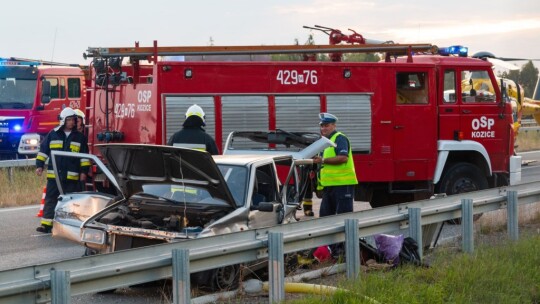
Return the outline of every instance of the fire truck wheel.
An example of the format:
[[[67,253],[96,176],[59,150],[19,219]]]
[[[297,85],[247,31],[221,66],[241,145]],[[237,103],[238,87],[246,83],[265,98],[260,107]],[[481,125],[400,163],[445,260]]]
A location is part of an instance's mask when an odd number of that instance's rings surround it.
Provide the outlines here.
[[[437,185],[437,193],[446,193],[447,195],[451,195],[482,190],[488,188],[488,182],[486,178],[478,167],[468,163],[457,163],[451,166]],[[448,221],[452,224],[461,224],[461,218]],[[481,214],[474,215],[474,220],[480,219]]]
[[[471,164],[461,162],[453,165],[449,168],[446,174],[445,173],[437,186],[438,193],[446,193],[447,195],[451,195],[481,190],[489,188],[487,180],[479,168]]]

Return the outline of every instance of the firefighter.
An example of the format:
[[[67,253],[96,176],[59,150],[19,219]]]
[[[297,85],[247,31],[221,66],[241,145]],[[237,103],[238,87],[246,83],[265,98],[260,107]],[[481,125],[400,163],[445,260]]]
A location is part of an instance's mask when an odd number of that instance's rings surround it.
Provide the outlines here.
[[[76,109],[74,110],[77,116],[77,120],[76,127],[78,132],[85,134],[85,115],[80,109]]]
[[[329,113],[319,113],[320,123],[321,135],[326,137],[336,144],[336,147],[328,147],[323,151],[323,155],[314,157],[314,163],[321,165],[319,183],[322,188],[323,192],[319,215],[321,217],[344,213],[353,211],[354,185],[358,184],[355,171],[350,143],[347,137],[342,133],[336,130],[337,117]]]
[[[86,137],[76,129],[76,125],[77,117],[75,111],[71,108],[67,107],[62,110],[59,117],[59,126],[50,131],[42,142],[36,160],[36,174],[41,177],[46,160],[51,156],[51,150],[88,153],[88,147]],[[85,181],[90,164],[89,159],[84,159],[69,157],[56,157],[56,163],[57,171],[64,192],[66,193],[79,191],[80,186],[80,181]],[[60,195],[58,187],[56,183],[52,160],[50,160],[48,166],[46,174],[47,178],[46,193],[41,225],[35,230],[44,233],[50,233],[52,229],[55,208],[57,203],[58,196]]]
[[[205,132],[204,125],[205,127],[205,114],[202,108],[196,104],[194,104],[187,109],[185,116],[185,120],[183,124],[183,129],[172,135],[168,142],[168,145],[196,149],[206,151],[213,155],[219,154],[216,144],[213,138]]]
[[[76,127],[77,131],[81,133],[85,136],[85,141],[87,142],[88,141],[88,137],[86,136],[85,121],[85,116],[84,112],[79,109],[74,109],[75,112],[77,116]],[[92,175],[91,177],[91,172],[89,171],[90,174],[86,174],[86,180],[81,180],[80,183],[80,190],[83,191],[87,190],[86,185],[87,183],[91,183]],[[89,151],[88,146],[85,151]]]

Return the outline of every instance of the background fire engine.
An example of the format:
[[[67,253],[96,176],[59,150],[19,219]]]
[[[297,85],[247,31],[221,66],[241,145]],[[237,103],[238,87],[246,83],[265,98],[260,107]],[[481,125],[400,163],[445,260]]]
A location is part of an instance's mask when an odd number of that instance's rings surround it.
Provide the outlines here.
[[[80,66],[52,62],[34,61],[26,59],[8,58],[10,59],[0,59],[0,158],[35,157],[39,149],[39,144],[41,140],[50,130],[58,125],[58,116],[61,110],[65,107],[79,108],[84,111],[86,103],[86,85],[83,70]]]

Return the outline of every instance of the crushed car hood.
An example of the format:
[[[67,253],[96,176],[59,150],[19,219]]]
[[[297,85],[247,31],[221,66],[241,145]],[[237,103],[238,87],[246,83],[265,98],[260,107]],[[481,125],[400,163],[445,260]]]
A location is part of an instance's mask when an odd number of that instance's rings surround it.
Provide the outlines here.
[[[97,145],[108,164],[108,168],[115,177],[120,187],[122,194],[127,198],[142,191],[142,184],[174,184],[201,187],[206,189],[212,196],[228,203],[231,207],[236,208],[233,198],[217,166],[209,153],[201,151],[176,147],[141,144],[105,144]]]

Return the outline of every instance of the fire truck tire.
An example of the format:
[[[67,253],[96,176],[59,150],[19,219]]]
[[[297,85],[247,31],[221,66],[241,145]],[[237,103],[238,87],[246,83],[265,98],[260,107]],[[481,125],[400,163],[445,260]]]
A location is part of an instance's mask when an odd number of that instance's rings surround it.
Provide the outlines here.
[[[486,178],[478,167],[469,163],[460,162],[450,166],[446,173],[437,185],[437,193],[446,193],[446,195],[451,195],[482,190],[488,188],[488,182]]]
[[[487,179],[483,174],[481,170],[476,166],[468,163],[461,162],[450,166],[448,170],[436,187],[437,193],[446,193],[446,195],[452,195],[469,192],[482,190],[488,188],[488,183]],[[460,224],[462,219],[458,218],[453,220],[447,221],[451,224]],[[480,219],[481,214],[474,215],[474,220]]]

